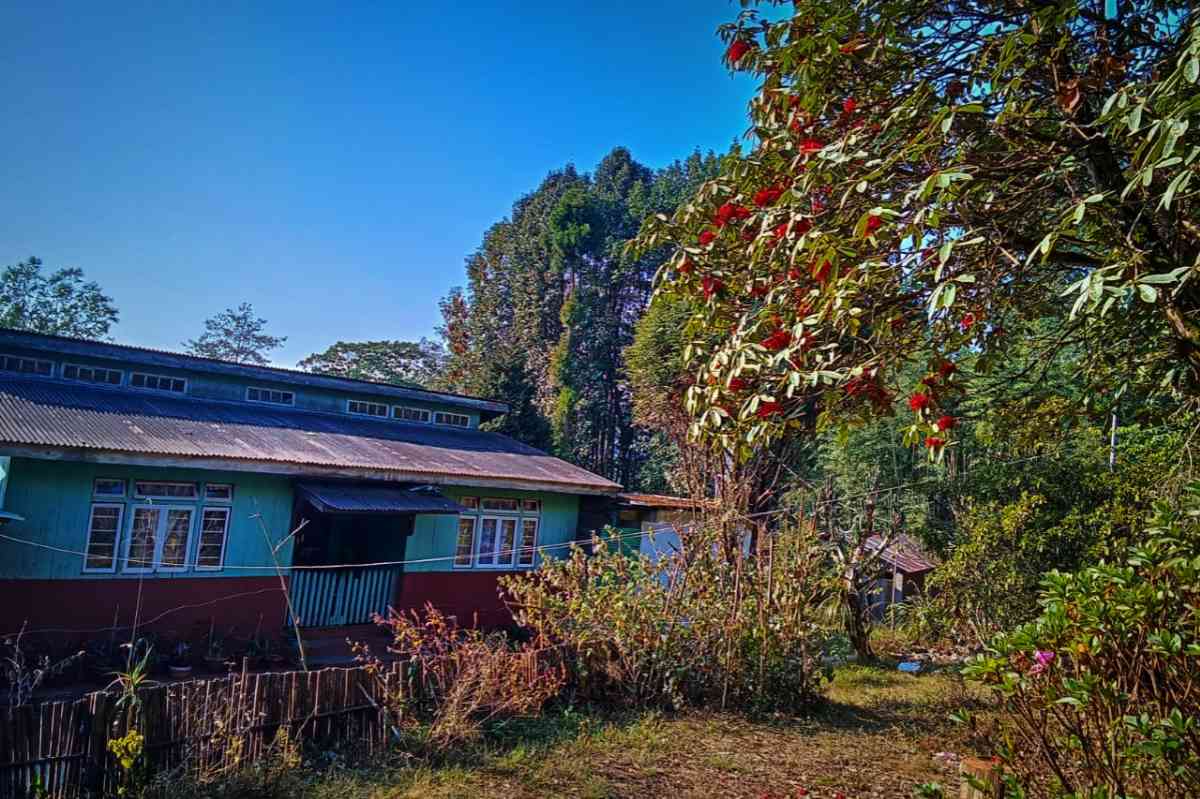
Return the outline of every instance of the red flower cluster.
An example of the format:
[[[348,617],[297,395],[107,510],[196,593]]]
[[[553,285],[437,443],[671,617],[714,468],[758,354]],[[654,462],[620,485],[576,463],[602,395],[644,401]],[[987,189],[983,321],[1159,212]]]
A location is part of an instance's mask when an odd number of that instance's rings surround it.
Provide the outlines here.
[[[933,436],[927,436],[925,440],[925,444],[927,448],[934,449],[939,448],[945,445],[945,440],[939,437]]]
[[[760,419],[765,419],[782,412],[783,408],[782,403],[774,401],[760,403],[755,415]]]
[[[876,215],[870,215],[867,220],[865,230],[866,235],[870,235],[882,226],[882,218]]]
[[[694,268],[694,264],[686,256],[679,265],[678,270],[680,274],[689,274],[693,272]]]
[[[960,319],[960,329],[965,333],[976,323],[976,319],[973,313],[967,313]]]
[[[920,412],[928,408],[932,401],[929,395],[922,393],[915,393],[910,397],[909,404],[910,409],[916,412]]]
[[[943,379],[947,378],[956,371],[956,364],[948,360],[943,360],[938,366],[938,373]]]
[[[702,280],[702,289],[706,299],[711,299],[714,294],[720,291],[724,288],[724,283],[720,279],[707,275]]]
[[[727,202],[720,206],[714,217],[714,223],[719,229],[732,221],[741,221],[751,216],[751,211],[743,206],[733,204]]]
[[[710,230],[704,230],[699,234],[698,239],[699,245],[706,246],[714,241],[716,233]]]
[[[812,271],[813,278],[819,282],[823,283],[828,280],[831,270],[831,263],[829,260],[824,260],[819,266],[814,264]]]
[[[892,399],[891,395],[877,382],[875,377],[858,376],[853,378],[846,383],[844,390],[848,397],[864,396],[878,408],[882,410],[888,406]]]
[[[943,415],[936,421],[936,426],[939,431],[945,431],[954,428],[958,422],[953,416],[947,415]]]
[[[857,109],[857,101],[852,97],[847,97],[843,103],[843,112],[846,114],[851,114]]]
[[[753,201],[757,207],[766,207],[772,205],[781,197],[784,192],[784,188],[777,186],[773,186],[762,189],[754,194]]]
[[[811,154],[819,151],[823,149],[825,145],[819,140],[810,138],[801,142],[800,149],[803,154]]]
[[[748,382],[740,378],[732,378],[729,383],[729,390],[735,392],[745,390],[748,386]]]
[[[760,343],[767,351],[779,351],[785,348],[791,343],[792,339],[791,333],[782,329],[775,331]]]
[[[752,49],[751,44],[739,39],[731,43],[726,52],[726,59],[732,64],[737,64],[744,55]]]

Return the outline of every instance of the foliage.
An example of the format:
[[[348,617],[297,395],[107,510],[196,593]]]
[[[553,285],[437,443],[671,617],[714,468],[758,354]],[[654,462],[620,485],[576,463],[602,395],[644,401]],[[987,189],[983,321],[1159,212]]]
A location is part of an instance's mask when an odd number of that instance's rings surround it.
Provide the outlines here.
[[[72,337],[97,339],[107,336],[111,326],[118,321],[118,313],[110,297],[104,294],[98,283],[92,281],[84,282],[83,271],[77,268],[60,269],[48,275],[41,273],[42,261],[34,256],[6,267],[0,277],[0,327]]]
[[[236,309],[230,308],[205,320],[205,332],[197,338],[184,342],[187,351],[194,355],[239,363],[265,365],[269,363],[267,355],[270,351],[278,348],[286,341],[286,337],[277,337],[265,333],[267,320],[254,315],[252,304],[242,303]]]
[[[423,338],[417,342],[394,340],[355,342],[339,341],[322,352],[313,354],[298,362],[299,369],[327,375],[433,389],[442,375],[446,355],[441,345],[436,342]]]
[[[399,727],[412,729],[415,724],[427,724],[428,740],[440,748],[478,737],[483,723],[493,719],[534,715],[563,689],[563,674],[555,652],[534,641],[515,645],[501,632],[487,633],[475,628],[462,628],[429,604],[422,612],[399,613],[391,608],[388,617],[375,616],[376,622],[386,628],[392,639],[388,652],[409,664],[410,671],[423,688],[415,694],[363,644],[355,644],[356,655],[383,688],[386,706]]]
[[[696,434],[745,453],[767,437],[890,414],[905,395],[906,439],[939,459],[957,436],[941,404],[959,388],[958,361],[970,355],[975,372],[987,375],[1017,343],[1033,340],[1042,354],[1072,345],[1094,388],[1153,390],[1162,385],[1192,398],[1200,385],[1200,291],[1190,278],[1200,252],[1194,172],[1198,146],[1200,27],[1190,3],[1153,1],[1119,3],[1107,18],[1094,5],[1065,0],[1043,3],[804,0],[779,20],[748,10],[724,29],[731,68],[761,76],[761,89],[749,108],[757,144],[671,214],[650,219],[639,238],[639,250],[674,248],[659,291],[693,298],[687,361],[695,380],[687,399]],[[929,381],[913,387],[899,378],[913,368]]]
[[[747,556],[748,540],[730,548],[720,525],[699,525],[684,532],[681,551],[653,561],[645,555],[629,556],[603,538],[593,538],[590,555],[578,546],[565,559],[547,559],[536,572],[501,578],[518,622],[549,643],[562,646],[567,653],[573,685],[586,696],[638,707],[648,703],[672,707],[693,704],[796,710],[817,700],[822,680],[820,657],[827,634],[818,622],[821,609],[834,593],[826,555],[810,524],[798,522],[775,533],[759,537]]]
[[[145,784],[147,766],[144,756],[144,736],[135,728],[131,727],[123,736],[107,740],[107,749],[114,757],[120,770],[117,789],[117,796],[139,796]]]
[[[1128,549],[1123,563],[1102,563],[1071,574],[1052,572],[1045,578],[1039,618],[995,639],[986,654],[968,666],[968,676],[993,688],[1005,711],[1001,756],[1028,796],[1051,796],[1060,791],[1079,797],[1110,796],[1176,797],[1200,793],[1200,554],[1200,484],[1194,484],[1181,503],[1159,502],[1150,525]]]
[[[47,654],[31,657],[22,644],[26,625],[22,625],[21,631],[15,636],[6,638],[3,642],[9,653],[0,660],[0,672],[7,683],[9,692],[8,703],[10,707],[19,707],[30,702],[34,693],[45,680],[59,675],[85,655],[82,651],[55,661]]]
[[[440,331],[449,349],[445,387],[472,394],[505,397],[513,411],[493,424],[498,430],[633,488],[639,486],[643,467],[666,442],[633,423],[629,385],[622,367],[622,351],[632,342],[634,327],[650,296],[652,278],[664,259],[662,251],[633,256],[623,247],[647,213],[671,210],[704,179],[716,174],[716,157],[696,155],[655,172],[634,160],[626,149],[616,148],[589,174],[579,174],[572,165],[549,174],[536,190],[515,202],[510,217],[489,228],[478,250],[467,261],[468,287],[451,292],[442,302],[443,325]],[[649,481],[662,484],[661,472],[646,474]]]
[[[1142,528],[1156,498],[1171,495],[1172,473],[1178,471],[1186,433],[1178,429],[1147,429],[1132,425],[1117,429],[1118,457],[1110,470],[1106,431],[1083,425],[1064,436],[1041,441],[1043,455],[978,461],[962,478],[932,486],[931,495],[949,507],[952,523],[947,530],[925,528],[947,558],[932,574],[929,585],[942,634],[977,643],[1036,616],[1038,585],[1042,574],[1052,570],[1075,571],[1106,554],[1121,554],[1132,533]],[[1007,439],[1019,441],[1024,428],[1014,426],[1004,431]]]

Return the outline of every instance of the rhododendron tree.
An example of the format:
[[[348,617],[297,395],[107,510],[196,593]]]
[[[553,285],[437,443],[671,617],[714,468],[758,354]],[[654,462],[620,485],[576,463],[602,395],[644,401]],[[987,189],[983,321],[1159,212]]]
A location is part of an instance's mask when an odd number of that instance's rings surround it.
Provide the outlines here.
[[[1047,351],[1067,343],[1081,351],[1080,368],[1109,397],[1134,383],[1192,398],[1200,397],[1200,289],[1191,276],[1200,263],[1200,219],[1196,188],[1200,151],[1200,15],[1186,2],[1083,3],[1065,0],[1043,3],[799,0],[782,19],[783,4],[746,2],[740,18],[722,28],[728,66],[762,80],[750,107],[753,144],[675,213],[648,219],[635,247],[676,251],[659,275],[658,292],[694,298],[685,362],[693,377],[686,399],[694,435],[745,455],[766,438],[894,413],[907,415],[906,441],[939,459],[954,442],[956,427],[947,400],[969,390],[972,374],[989,371],[1036,329]],[[919,386],[900,385],[899,375],[918,358],[924,374]]]

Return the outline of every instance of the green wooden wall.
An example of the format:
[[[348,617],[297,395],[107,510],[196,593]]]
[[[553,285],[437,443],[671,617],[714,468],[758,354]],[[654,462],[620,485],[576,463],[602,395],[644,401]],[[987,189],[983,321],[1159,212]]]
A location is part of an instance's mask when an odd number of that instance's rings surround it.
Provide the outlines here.
[[[457,500],[465,496],[513,498],[541,500],[542,506],[538,537],[539,546],[564,544],[575,538],[578,526],[579,496],[544,492],[525,492],[513,490],[472,488],[448,486],[442,489],[447,497]],[[457,540],[457,515],[422,515],[416,517],[413,535],[407,547],[406,560],[441,559],[423,563],[410,563],[405,569],[410,572],[463,571],[489,571],[484,569],[454,569],[452,560]],[[567,551],[566,547],[558,546],[548,552],[547,556],[562,557]]]
[[[126,506],[122,535],[127,532],[131,507],[148,502],[127,497],[123,500],[103,499],[93,500],[93,481],[99,477],[126,479],[131,496],[133,479],[225,483],[235,486],[225,559],[226,568],[213,571],[190,571],[142,575],[149,579],[169,579],[274,575],[273,568],[241,569],[230,566],[259,566],[272,563],[270,548],[254,515],[260,514],[273,541],[284,539],[291,530],[292,490],[289,478],[242,472],[228,472],[152,467],[137,467],[19,458],[11,459],[3,509],[22,515],[25,521],[9,523],[0,532],[58,548],[77,551],[85,550],[90,509],[92,501],[123,502]],[[83,573],[81,557],[0,539],[0,578],[77,579],[125,579],[135,575]],[[292,552],[290,539],[277,553],[282,564],[290,564]],[[204,502],[159,501],[155,504],[204,506]],[[193,548],[198,532],[194,527],[191,541]]]

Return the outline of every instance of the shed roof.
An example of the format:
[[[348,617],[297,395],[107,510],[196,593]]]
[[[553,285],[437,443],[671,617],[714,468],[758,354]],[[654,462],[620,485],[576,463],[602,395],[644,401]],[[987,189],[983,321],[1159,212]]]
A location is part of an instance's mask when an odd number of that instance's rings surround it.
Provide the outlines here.
[[[625,492],[618,495],[618,499],[621,504],[631,507],[696,510],[714,506],[715,504],[712,500],[708,500],[657,494]]]
[[[616,493],[620,485],[503,435],[484,431],[309,411],[145,394],[10,375],[0,376],[0,452],[48,457],[70,456],[109,462],[173,462],[205,468],[222,468],[302,475],[537,489],[571,493]]]
[[[930,571],[935,568],[936,563],[920,544],[904,534],[895,538],[881,555],[883,561],[897,570],[906,574],[917,574]],[[867,540],[867,546],[873,550],[878,550],[883,542],[880,536],[874,535]]]
[[[298,482],[296,488],[322,512],[364,514],[458,514],[468,509],[435,492],[418,490],[402,487],[373,484],[316,482]]]

